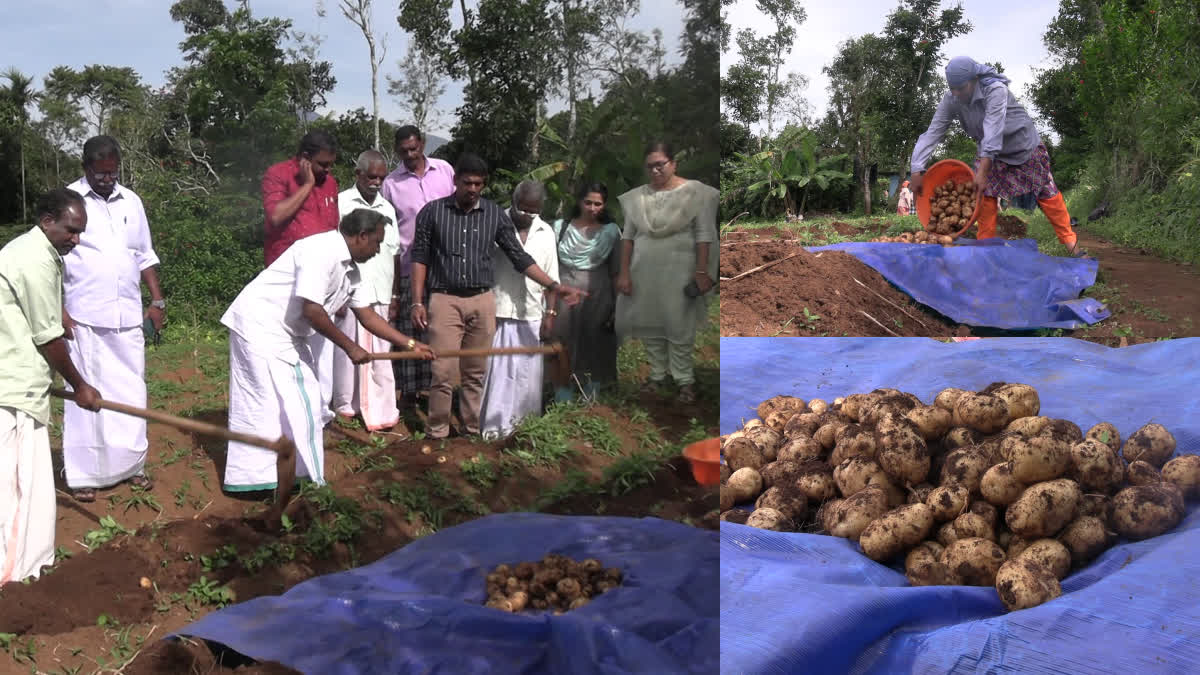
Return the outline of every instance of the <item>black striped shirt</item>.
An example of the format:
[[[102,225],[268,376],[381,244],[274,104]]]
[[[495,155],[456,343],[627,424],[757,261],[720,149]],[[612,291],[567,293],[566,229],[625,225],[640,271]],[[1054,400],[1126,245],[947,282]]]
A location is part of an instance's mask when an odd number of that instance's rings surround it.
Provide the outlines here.
[[[415,220],[415,234],[412,249],[412,262],[427,265],[427,287],[431,292],[491,288],[494,284],[491,254],[493,243],[508,257],[518,272],[522,272],[536,262],[522,247],[514,225],[503,209],[491,200],[480,198],[476,208],[463,212],[452,195],[428,203],[418,213]]]

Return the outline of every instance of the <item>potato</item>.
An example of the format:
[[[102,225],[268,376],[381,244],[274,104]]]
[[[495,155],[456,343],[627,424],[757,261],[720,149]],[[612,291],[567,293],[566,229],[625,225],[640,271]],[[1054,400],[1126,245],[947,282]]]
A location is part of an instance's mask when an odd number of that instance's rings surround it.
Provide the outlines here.
[[[755,509],[771,508],[778,511],[789,520],[794,523],[802,523],[807,515],[808,497],[795,486],[774,486],[763,492],[755,502]]]
[[[878,396],[871,394],[852,394],[846,397],[841,406],[841,412],[852,421],[860,421],[860,415],[865,411],[865,407],[869,405],[873,405]]]
[[[764,424],[747,431],[747,437],[757,445],[763,456],[768,461],[774,461],[766,458],[775,457],[778,447],[782,442],[783,438],[782,434]]]
[[[1111,448],[1115,452],[1119,452],[1121,447],[1121,440],[1119,430],[1112,424],[1108,422],[1100,422],[1089,429],[1085,435],[1085,439],[1095,439]]]
[[[934,400],[934,406],[941,408],[949,412],[953,412],[955,404],[960,397],[968,393],[966,390],[955,388],[946,388],[937,394]]]
[[[977,450],[985,456],[990,466],[1004,462],[1008,459],[1004,454],[1002,450],[1002,446],[1005,440],[1018,435],[1005,432],[983,437],[976,445]]]
[[[759,418],[765,420],[771,413],[779,411],[796,411],[805,408],[805,402],[801,399],[791,396],[779,395],[766,400],[759,404],[756,411]]]
[[[1101,494],[1084,494],[1079,511],[1079,516],[1093,516],[1106,523],[1111,519],[1111,497]]]
[[[947,546],[940,556],[939,561],[947,566],[953,574],[957,576],[963,585],[990,586],[994,584],[997,571],[1006,559],[1005,553],[995,542],[980,538],[967,538],[957,540]]]
[[[747,421],[743,426],[743,431],[748,432],[752,428],[763,424],[762,420],[757,418],[753,418]]]
[[[968,508],[968,512],[977,514],[982,517],[988,523],[989,527],[995,530],[999,523],[999,513],[996,507],[985,501],[979,500],[974,500]]]
[[[824,449],[815,440],[807,436],[798,436],[786,442],[778,451],[778,459],[783,460],[801,462],[820,459]]]
[[[1072,446],[1070,453],[1071,459],[1071,476],[1086,490],[1096,490],[1103,491],[1123,480],[1123,462],[1114,450],[1097,439],[1088,438]]]
[[[745,524],[751,527],[780,532],[786,532],[793,529],[793,524],[787,517],[776,509],[768,508],[760,508],[753,511],[747,520]]]
[[[938,238],[937,243],[943,245],[943,246],[952,244],[954,240],[951,236],[947,235],[939,235]]]
[[[807,496],[809,501],[818,503],[830,500],[837,496],[837,487],[832,474],[832,469],[824,462],[817,460],[801,463],[797,472],[799,476],[795,481],[796,487]]]
[[[793,414],[787,421],[782,430],[782,433],[785,439],[791,439],[800,436],[813,437],[822,423],[822,416],[814,412],[803,413]]]
[[[1005,550],[1009,559],[1013,559],[1019,556],[1034,540],[1020,537],[1014,534],[1010,536],[1009,542]]]
[[[944,546],[948,546],[959,539],[954,525],[954,521],[949,521],[941,525],[937,530],[935,535],[937,542]]]
[[[1010,544],[1014,537],[1010,531],[1002,530],[997,533],[996,541],[999,546],[1007,551]],[[1009,558],[1014,557],[1009,554]]]
[[[1036,561],[1026,558],[1019,558],[1004,563],[996,572],[994,585],[1001,600],[1008,611],[1012,611],[1034,607],[1061,596],[1061,586],[1051,571]]]
[[[1027,417],[1037,416],[1040,410],[1040,400],[1036,389],[1030,385],[1013,383],[1000,388],[991,394],[1005,401],[1008,411],[1008,417],[1006,424],[1014,420]]]
[[[875,435],[876,455],[879,464],[896,485],[914,485],[925,481],[929,475],[931,463],[930,454],[924,440],[911,422],[907,420],[901,420],[904,424],[881,426]]]
[[[819,525],[822,531],[828,533],[832,533],[833,528],[837,523],[834,519],[841,503],[846,500],[841,499],[832,499],[832,500],[822,503],[815,514],[815,520]]]
[[[1144,461],[1157,468],[1161,468],[1175,451],[1176,445],[1175,439],[1166,428],[1159,424],[1151,423],[1143,426],[1133,433],[1126,442],[1122,450],[1122,455],[1127,462]]]
[[[1058,540],[1050,538],[1043,538],[1031,542],[1019,555],[1017,559],[1025,558],[1033,560],[1044,566],[1052,572],[1057,580],[1063,580],[1067,575],[1072,565],[1072,557],[1068,547]]]
[[[907,554],[905,560],[905,566],[906,570],[910,570],[918,565],[933,562],[937,562],[941,552],[945,548],[936,541],[927,540],[919,543],[913,547]]]
[[[990,458],[986,457],[976,446],[967,446],[953,451],[947,455],[941,468],[940,476],[942,485],[961,485],[968,488],[972,495],[978,494],[982,476],[991,465]]]
[[[778,484],[782,484],[793,483],[800,475],[799,471],[802,466],[798,463],[793,461],[783,460],[777,460],[777,461],[766,464],[759,470],[762,480],[762,489],[766,489]]]
[[[994,465],[981,477],[980,491],[984,499],[991,504],[999,506],[1006,506],[1017,500],[1027,486],[1013,477],[1011,461]]]
[[[732,440],[726,446],[724,450],[725,460],[729,465],[731,470],[735,472],[743,468],[760,469],[767,463],[758,445],[748,438],[743,437]]]
[[[1071,561],[1077,566],[1085,565],[1105,550],[1109,546],[1110,537],[1105,522],[1096,516],[1080,516],[1067,525],[1058,536],[1059,541],[1063,544],[1070,553]]]
[[[1004,428],[1008,422],[1008,407],[1005,401],[994,395],[969,393],[959,397],[952,412],[953,422],[956,426],[964,426],[985,434],[993,433]]]
[[[745,502],[756,498],[763,488],[763,481],[758,471],[748,466],[734,471],[726,485],[721,487],[730,489],[730,496],[734,504]]]
[[[969,504],[970,491],[967,487],[959,485],[943,485],[932,490],[924,502],[930,507],[936,521],[941,522],[952,521],[965,511]]]
[[[1019,498],[1007,508],[1005,518],[1008,528],[1015,534],[1027,539],[1035,539],[1052,536],[1062,529],[1065,525],[1075,518],[1082,498],[1082,492],[1077,483],[1068,479],[1058,479],[1035,484],[1026,489]]]
[[[888,493],[880,486],[870,486],[839,502],[829,513],[826,529],[831,535],[857,540],[867,526],[888,511]]]
[[[861,457],[871,459],[876,457],[876,447],[875,436],[873,432],[857,424],[845,426],[838,434],[836,444],[830,458],[831,464],[835,466],[853,457]]]
[[[1164,464],[1161,473],[1162,479],[1178,486],[1186,498],[1200,497],[1200,455],[1188,454],[1173,458]]]
[[[904,495],[893,484],[887,475],[875,460],[861,457],[853,457],[839,464],[833,471],[834,479],[842,495],[848,497],[869,486],[876,485],[881,487],[887,492],[890,504],[897,506],[905,501]]]
[[[1047,417],[1034,416],[1036,417],[1025,417],[1013,420],[1006,426],[1005,431],[1019,434],[1026,437],[1031,437],[1036,435],[1048,426],[1051,420]]]
[[[919,543],[929,534],[933,524],[933,517],[930,508],[924,504],[909,504],[893,509],[869,524],[860,534],[859,542],[865,555],[873,560],[880,562],[888,560]]]
[[[720,466],[720,482],[726,482],[732,474],[732,470],[727,463],[721,463]]]
[[[928,483],[921,483],[908,489],[907,503],[924,503],[929,494],[935,487]]]
[[[1002,444],[1002,453],[1012,466],[1012,477],[1018,481],[1027,484],[1051,480],[1062,476],[1070,466],[1071,456],[1071,447],[1064,441],[1057,437],[1040,434],[1031,438],[1026,438],[1016,435],[1005,438]]]
[[[955,534],[957,539],[980,538],[995,541],[995,534],[993,529],[983,516],[969,511],[960,515],[953,521]]]
[[[952,450],[976,444],[982,439],[982,436],[974,430],[963,427],[952,427],[943,439],[943,445],[947,450]]]
[[[826,401],[819,399],[813,399],[808,402],[808,408],[812,413],[821,414],[827,411],[830,407]]]
[[[826,451],[835,448],[837,434],[839,434],[844,427],[848,426],[848,423],[837,421],[824,423],[813,435],[813,438],[819,442]]]
[[[781,410],[770,413],[764,420],[764,425],[782,434],[785,425],[790,418],[799,414],[790,410]]]
[[[1126,480],[1129,484],[1134,486],[1149,485],[1155,485],[1163,482],[1160,472],[1152,465],[1144,461],[1139,460],[1131,463],[1126,469]]]
[[[870,427],[876,426],[882,418],[888,415],[902,417],[911,410],[922,405],[919,400],[908,394],[901,393],[897,394],[881,394],[877,391],[871,393],[880,395],[873,405],[865,405],[860,416],[860,423]]]
[[[905,417],[914,423],[923,439],[930,441],[939,439],[947,433],[951,426],[951,415],[949,411],[936,406],[915,407],[906,413]]]
[[[721,521],[739,524],[745,524],[751,514],[751,511],[740,509],[733,509],[722,512],[720,516]]]
[[[1175,527],[1182,520],[1184,513],[1184,502],[1178,490],[1162,485],[1144,485],[1125,488],[1116,494],[1113,499],[1113,510],[1111,524],[1118,534],[1130,539],[1139,540],[1159,535]]]

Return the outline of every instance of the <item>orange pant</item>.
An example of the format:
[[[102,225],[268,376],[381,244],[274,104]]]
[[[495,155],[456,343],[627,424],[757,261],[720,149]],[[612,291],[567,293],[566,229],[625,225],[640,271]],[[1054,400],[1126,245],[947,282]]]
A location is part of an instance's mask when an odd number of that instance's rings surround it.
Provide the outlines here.
[[[1050,222],[1060,242],[1069,248],[1075,245],[1077,238],[1070,224],[1070,217],[1061,193],[1060,192],[1047,199],[1038,199],[1039,206]],[[998,203],[995,197],[983,197],[978,222],[978,239],[995,238],[998,212]]]

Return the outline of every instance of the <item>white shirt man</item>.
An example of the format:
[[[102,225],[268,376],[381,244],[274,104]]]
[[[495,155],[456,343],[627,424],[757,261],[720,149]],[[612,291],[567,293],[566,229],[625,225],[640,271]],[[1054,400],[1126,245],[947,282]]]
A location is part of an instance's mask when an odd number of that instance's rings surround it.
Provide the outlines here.
[[[380,213],[386,220],[384,237],[378,255],[359,265],[361,284],[356,295],[361,302],[386,321],[390,320],[389,307],[393,296],[398,262],[402,253],[395,208],[379,193],[379,185],[387,175],[387,168],[382,156],[372,152],[362,154],[356,173],[356,184],[338,195],[339,217],[344,217],[356,209],[367,209]],[[338,350],[333,354],[332,410],[343,417],[350,418],[360,415],[367,430],[391,429],[399,422],[394,371],[391,361],[381,360],[355,366],[345,353]],[[363,329],[353,313],[347,311],[334,318],[338,328],[369,353],[391,351],[391,344]]]
[[[145,280],[154,299],[148,315],[159,329],[165,309],[155,267],[160,262],[154,250],[144,206],[138,195],[116,182],[120,154],[115,140],[101,135],[84,143],[84,177],[66,187],[84,196],[88,226],[76,247],[65,256],[64,295],[71,358],[85,379],[101,389],[109,400],[143,408],[147,406],[143,323],[147,315],[142,306],[141,282]],[[146,421],[107,410],[93,415],[67,400],[64,409],[63,449],[66,481],[79,501],[94,501],[95,490],[129,480],[134,484],[149,489],[150,484],[143,474],[147,453]]]
[[[492,439],[510,435],[522,418],[541,412],[544,356],[540,354],[505,354],[490,357],[484,385],[480,431],[485,438]],[[493,252],[495,281],[496,328],[492,344],[493,348],[535,347],[540,345],[542,335],[548,334],[553,314],[547,315],[545,289],[501,260],[504,255],[496,246]],[[551,279],[559,281],[557,241],[553,228],[536,214],[541,211],[544,195],[541,183],[526,181],[518,185],[508,216],[515,224],[524,249]]]

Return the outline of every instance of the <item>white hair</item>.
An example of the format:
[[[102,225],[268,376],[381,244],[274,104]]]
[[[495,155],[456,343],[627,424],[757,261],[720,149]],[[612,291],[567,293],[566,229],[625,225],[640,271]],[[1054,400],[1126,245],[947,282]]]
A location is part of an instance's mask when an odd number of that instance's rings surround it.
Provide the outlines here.
[[[546,197],[546,191],[542,182],[530,179],[526,179],[521,181],[514,190],[512,196],[512,206],[516,206],[521,196],[529,196],[534,198],[540,202],[544,202]]]
[[[372,164],[378,162],[387,165],[386,160],[380,152],[375,150],[366,150],[359,154],[357,158],[355,167],[356,171],[366,172]]]

